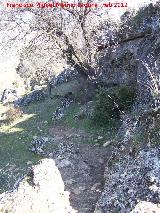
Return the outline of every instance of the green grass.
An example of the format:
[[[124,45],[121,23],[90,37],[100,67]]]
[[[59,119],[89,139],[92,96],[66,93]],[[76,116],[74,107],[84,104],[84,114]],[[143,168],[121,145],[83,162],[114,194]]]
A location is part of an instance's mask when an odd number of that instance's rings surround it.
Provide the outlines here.
[[[74,118],[77,113],[78,113],[80,108],[78,104],[73,104],[68,110],[66,115],[64,116],[63,121],[64,124],[71,128],[77,128],[82,129],[92,134],[94,136],[92,137],[99,135],[104,137],[104,139],[109,140],[114,139],[118,128],[120,124],[121,123],[117,120],[113,122],[109,122],[104,126],[100,126],[95,123],[94,123],[92,119],[87,117],[81,120],[77,120]],[[85,142],[92,143],[96,143],[93,141],[87,141]]]
[[[43,102],[39,102],[35,104],[32,104],[24,108],[24,116],[9,124],[0,124],[0,187],[0,193],[7,190],[11,189],[19,177],[24,175],[30,165],[27,165],[27,162],[31,161],[33,165],[34,164],[41,159],[41,156],[33,153],[29,151],[30,144],[34,136],[49,136],[49,130],[53,125],[52,119],[52,115],[55,110],[59,104],[59,100],[48,99]],[[70,128],[76,128],[81,129],[87,132],[93,136],[93,140],[87,139],[83,142],[90,143],[96,143],[94,140],[97,136],[103,136],[104,140],[98,142],[102,143],[115,137],[116,129],[116,125],[110,125],[103,127],[98,126],[92,122],[91,118],[85,118],[81,120],[75,120],[74,117],[79,111],[81,106],[77,104],[73,104],[67,111],[66,114],[59,124],[61,124]],[[0,106],[0,115],[6,109],[1,104]],[[54,143],[46,149],[54,150]]]
[[[59,102],[51,100],[47,100],[44,102],[40,102],[29,106],[24,108],[24,114],[23,118],[19,119],[16,121],[8,125],[2,125],[0,128],[0,186],[0,192],[1,192],[7,189],[12,188],[14,182],[18,176],[22,175],[26,171],[27,167],[27,161],[31,161],[34,165],[41,157],[29,151],[29,147],[34,135],[35,136],[39,136],[43,135],[43,136],[48,134],[48,130],[51,124],[52,113],[56,108]],[[10,172],[11,179],[8,180],[7,176]],[[0,109],[2,113],[3,108],[1,104]],[[10,168],[14,167],[14,171]]]

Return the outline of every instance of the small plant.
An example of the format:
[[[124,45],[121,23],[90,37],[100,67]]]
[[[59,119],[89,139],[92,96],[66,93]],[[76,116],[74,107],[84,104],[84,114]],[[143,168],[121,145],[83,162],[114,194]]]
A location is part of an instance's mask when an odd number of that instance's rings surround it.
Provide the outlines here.
[[[23,113],[21,109],[17,107],[11,106],[9,106],[8,109],[5,114],[6,118],[6,119],[9,123],[12,122],[17,119],[21,117],[22,117]]]
[[[144,67],[146,68],[147,74],[149,77],[149,81],[146,83],[148,83],[147,85],[150,90],[151,93],[154,98],[158,97],[160,96],[159,85],[159,76],[155,74],[158,73],[158,66],[155,61],[155,66],[156,67],[152,68],[146,63],[148,62],[142,61],[141,61]]]
[[[104,125],[110,123],[111,123],[120,118],[121,113],[126,110],[129,110],[133,103],[135,99],[135,90],[134,92],[131,88],[125,87],[114,87],[106,90],[105,88],[100,88],[97,93],[95,99],[95,107],[93,119],[94,122],[100,125]]]
[[[120,87],[118,90],[117,96],[117,100],[119,107],[123,110],[129,110],[131,107],[136,97],[135,89],[134,91],[132,88],[126,87]]]
[[[141,150],[139,149],[141,148],[144,135],[144,133],[143,132],[139,133],[137,132],[133,135],[132,142],[133,148],[137,150]]]

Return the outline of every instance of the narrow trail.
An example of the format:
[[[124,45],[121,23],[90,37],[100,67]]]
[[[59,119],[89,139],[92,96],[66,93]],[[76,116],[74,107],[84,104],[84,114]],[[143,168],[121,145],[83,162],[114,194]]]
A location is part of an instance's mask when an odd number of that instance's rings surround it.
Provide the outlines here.
[[[59,169],[66,188],[66,190],[70,192],[70,200],[72,207],[78,211],[78,213],[93,213],[95,208],[96,203],[100,196],[102,192],[104,184],[104,171],[106,164],[110,157],[112,153],[112,147],[104,147],[97,144],[95,145],[87,143],[86,142],[91,136],[91,135],[81,130],[72,128],[72,129],[62,126],[57,126],[50,129],[49,133],[54,139],[54,143],[57,144],[57,148],[52,154],[49,149],[45,156],[55,159],[57,166]]]

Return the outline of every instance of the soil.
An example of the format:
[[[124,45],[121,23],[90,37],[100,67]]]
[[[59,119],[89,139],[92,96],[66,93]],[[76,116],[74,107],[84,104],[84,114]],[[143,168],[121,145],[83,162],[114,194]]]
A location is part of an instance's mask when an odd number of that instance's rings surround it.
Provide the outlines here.
[[[46,155],[52,158],[56,159],[57,165],[59,169],[65,184],[66,190],[70,192],[70,200],[72,207],[80,213],[93,213],[95,208],[96,203],[100,196],[104,187],[104,172],[106,164],[109,160],[111,156],[112,152],[112,146],[104,147],[98,144],[92,144],[86,143],[86,139],[92,138],[91,134],[87,133],[83,130],[73,128],[69,129],[69,128],[62,125],[52,127],[49,131],[50,135],[54,138],[54,143],[56,143],[58,148],[52,153],[46,153]]]

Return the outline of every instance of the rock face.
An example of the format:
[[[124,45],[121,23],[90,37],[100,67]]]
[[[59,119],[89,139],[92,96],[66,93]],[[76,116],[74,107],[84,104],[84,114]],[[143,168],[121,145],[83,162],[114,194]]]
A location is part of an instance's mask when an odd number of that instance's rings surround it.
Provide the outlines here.
[[[105,162],[109,159],[111,152],[109,146],[106,151],[105,147],[96,146],[86,143],[86,139],[91,140],[92,135],[82,130],[60,126],[57,125],[51,129],[50,128],[50,133],[53,137],[48,145],[46,144],[44,148],[44,152],[43,156],[55,159],[56,164],[62,176],[65,185],[65,189],[70,192],[70,202],[72,207],[77,210],[78,213],[93,213],[96,203],[101,193],[104,181],[104,170]]]
[[[10,103],[14,103],[15,106],[26,106],[30,104],[31,103],[38,102],[36,101],[41,101],[45,99],[45,94],[43,90],[36,90],[32,92],[29,94],[23,96],[23,97],[19,95],[18,96],[18,91],[14,89],[5,89],[3,92],[2,96],[1,94],[1,99],[0,101],[4,104]]]
[[[80,90],[81,86],[79,80],[79,76],[75,69],[71,68],[69,69],[64,69],[61,73],[56,76],[52,78],[51,79],[48,86],[49,94],[50,98],[51,96],[60,97],[70,97],[74,95],[72,94],[76,94]],[[53,91],[52,89],[53,87]]]
[[[115,38],[115,42],[113,42],[113,45],[108,45],[100,54],[101,57],[99,61],[100,69],[101,74],[99,78],[102,83],[109,87],[113,85],[120,85],[118,86],[126,85],[133,86],[137,91],[138,96],[138,100],[143,106],[149,103],[155,94],[152,93],[158,93],[160,90],[159,86],[160,64],[160,34],[159,15],[160,11],[158,3],[156,5],[150,5],[146,8],[141,10],[137,16],[130,18],[128,22],[123,20],[123,23]]]
[[[95,213],[126,212],[124,213],[135,212],[160,212],[160,175],[159,177],[160,171],[160,160],[159,158],[160,150],[156,149],[152,149],[150,150],[144,150],[140,152],[138,156],[134,158],[128,155],[122,158],[114,165],[112,169],[106,168],[105,174],[106,180],[104,190],[98,203]]]
[[[53,160],[51,159],[43,159],[39,165],[34,166],[30,173],[19,185],[18,189],[11,192],[3,193],[0,197],[0,212],[21,213],[23,212],[28,213],[45,213],[43,212],[50,213],[75,213],[76,211],[70,206],[69,199],[69,193],[66,191],[64,191],[64,184],[60,173]]]
[[[41,101],[45,99],[45,95],[43,91],[44,90],[36,90],[32,92],[29,94],[24,96],[24,97],[17,99],[19,100],[14,101],[14,104],[20,106],[26,106],[30,104],[31,103],[38,102],[36,101]]]
[[[56,87],[61,85],[62,84],[70,81],[74,79],[76,79],[78,74],[77,73],[74,69],[64,69],[64,71],[62,72],[57,76],[51,79],[50,84],[53,86],[51,87]]]
[[[93,97],[95,93],[96,85],[95,85],[88,79],[89,80],[84,80],[84,79],[75,69],[71,68],[70,69],[66,69],[60,73],[60,74],[55,77],[51,79],[48,85],[48,89],[49,95],[51,98],[58,97],[62,97],[64,98],[71,97],[75,100],[82,103],[85,103],[91,100],[92,100]]]

